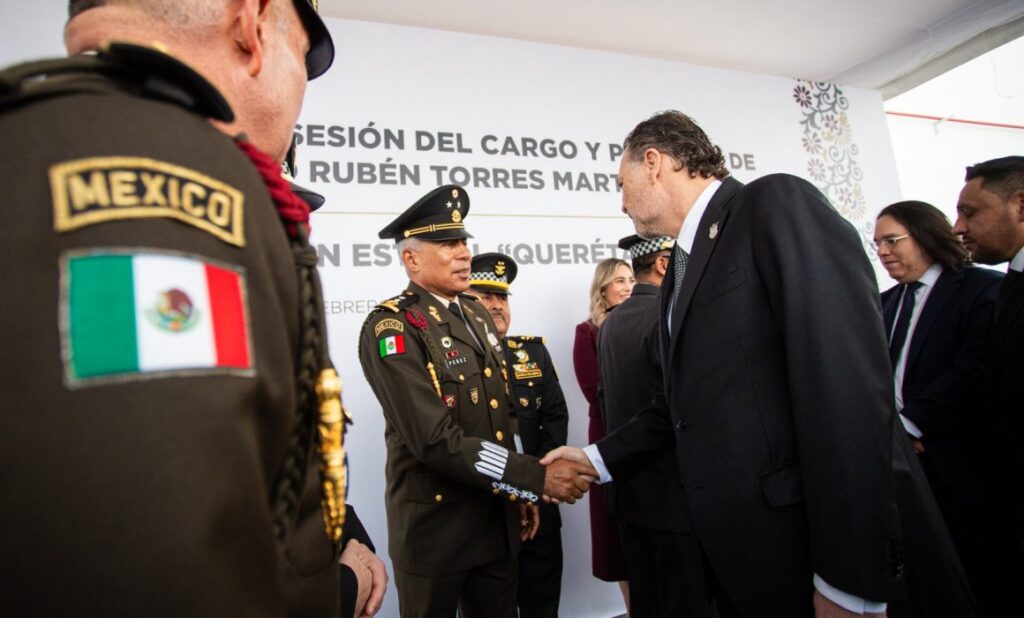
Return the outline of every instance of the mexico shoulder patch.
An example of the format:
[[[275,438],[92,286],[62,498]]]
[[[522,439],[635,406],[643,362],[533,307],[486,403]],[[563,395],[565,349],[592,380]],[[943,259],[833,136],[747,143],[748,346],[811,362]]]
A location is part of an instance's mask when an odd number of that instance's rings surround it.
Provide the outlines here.
[[[236,267],[216,264],[196,256],[158,251],[125,251],[112,249],[66,253],[61,260],[61,331],[66,383],[71,387],[181,375],[221,373],[254,376],[245,274]]]
[[[191,169],[162,161],[141,157],[95,157],[57,163],[49,171],[54,213],[54,229],[61,233],[108,221],[144,218],[172,218],[205,231],[232,245],[244,247],[244,194],[234,187]]]
[[[392,336],[386,337],[379,340],[379,353],[381,358],[393,355],[405,354],[405,350],[404,335],[399,334]]]

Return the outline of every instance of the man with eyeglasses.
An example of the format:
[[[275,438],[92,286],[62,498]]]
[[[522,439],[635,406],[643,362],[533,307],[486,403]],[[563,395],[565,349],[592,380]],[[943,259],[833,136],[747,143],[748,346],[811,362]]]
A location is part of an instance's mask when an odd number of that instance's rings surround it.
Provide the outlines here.
[[[982,419],[989,409],[983,402],[987,372],[985,348],[1001,276],[996,271],[969,266],[968,254],[943,214],[929,203],[906,201],[888,205],[877,216],[874,234],[877,257],[897,284],[882,294],[883,314],[895,384],[896,408],[913,444],[958,552],[977,601],[980,615],[994,615],[998,608],[1014,607],[1008,571],[996,557],[1007,554],[1007,543],[1012,539],[1007,528],[992,521],[986,481],[990,476],[991,425]]]

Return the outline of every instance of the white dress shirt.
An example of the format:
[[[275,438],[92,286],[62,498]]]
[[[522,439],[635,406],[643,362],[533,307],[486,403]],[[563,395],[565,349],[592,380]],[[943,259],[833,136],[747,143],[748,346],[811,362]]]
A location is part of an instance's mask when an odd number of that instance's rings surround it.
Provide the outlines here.
[[[690,254],[695,241],[700,222],[713,196],[722,184],[720,180],[715,180],[702,191],[685,217],[677,239],[676,246]],[[874,613],[886,611],[887,604],[868,601],[834,588],[816,574],[813,578],[814,586],[822,595],[850,612],[861,614],[870,612]],[[609,483],[612,479],[596,444],[591,444],[582,448],[599,474],[598,483]],[[671,317],[674,307],[670,305],[666,316],[667,324],[671,329]]]
[[[1015,256],[1010,262],[1009,269],[1019,272],[1024,272],[1024,248],[1022,248]]]
[[[894,370],[896,411],[901,412],[904,407],[902,389],[909,352],[914,333],[921,314],[930,294],[943,271],[943,267],[938,263],[933,263],[917,281],[922,284],[914,293],[915,302],[907,329],[906,338]],[[918,439],[924,435],[912,420],[900,414],[900,419],[908,433]],[[905,299],[901,297],[894,315],[899,316]],[[898,320],[894,319],[889,334],[890,340]]]

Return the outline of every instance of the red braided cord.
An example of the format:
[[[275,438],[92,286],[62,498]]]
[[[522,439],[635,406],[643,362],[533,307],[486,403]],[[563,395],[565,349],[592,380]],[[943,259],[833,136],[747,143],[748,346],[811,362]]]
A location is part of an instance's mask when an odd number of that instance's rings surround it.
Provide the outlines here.
[[[297,234],[296,224],[305,224],[308,229],[310,210],[308,204],[293,192],[290,185],[281,175],[281,166],[273,161],[268,155],[260,150],[251,143],[243,140],[235,140],[236,144],[250,159],[263,180],[274,203],[280,217],[285,223],[289,237],[295,238]]]

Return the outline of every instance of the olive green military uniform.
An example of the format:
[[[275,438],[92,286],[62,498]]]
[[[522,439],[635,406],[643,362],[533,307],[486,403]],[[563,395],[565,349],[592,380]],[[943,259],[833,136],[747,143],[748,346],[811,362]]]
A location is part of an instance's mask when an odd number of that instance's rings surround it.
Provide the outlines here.
[[[405,293],[378,306],[365,323],[360,338],[360,361],[385,415],[388,456],[386,497],[390,547],[403,616],[433,615],[435,601],[443,607],[457,599],[431,588],[431,579],[448,588],[453,578],[496,563],[503,564],[508,581],[495,586],[505,594],[480,615],[515,615],[514,559],[520,547],[518,501],[537,502],[543,492],[544,471],[535,458],[517,454],[515,444],[516,423],[511,414],[506,370],[493,324],[483,307],[470,296],[461,294],[459,302],[466,320],[460,320],[433,295],[411,282]],[[464,598],[475,593],[457,584],[453,594]],[[412,575],[403,587],[403,572]]]
[[[7,297],[0,307],[2,399],[0,418],[0,482],[6,499],[0,513],[0,553],[3,557],[2,615],[285,616],[336,615],[338,606],[337,555],[324,530],[310,440],[295,438],[298,352],[309,349],[299,316],[311,303],[301,298],[292,247],[262,178],[233,140],[211,126],[207,118],[230,120],[233,112],[213,87],[188,67],[153,51],[124,45],[100,56],[57,60],[41,69],[48,79],[28,79],[33,70],[15,69],[0,74],[0,196],[0,265]]]

